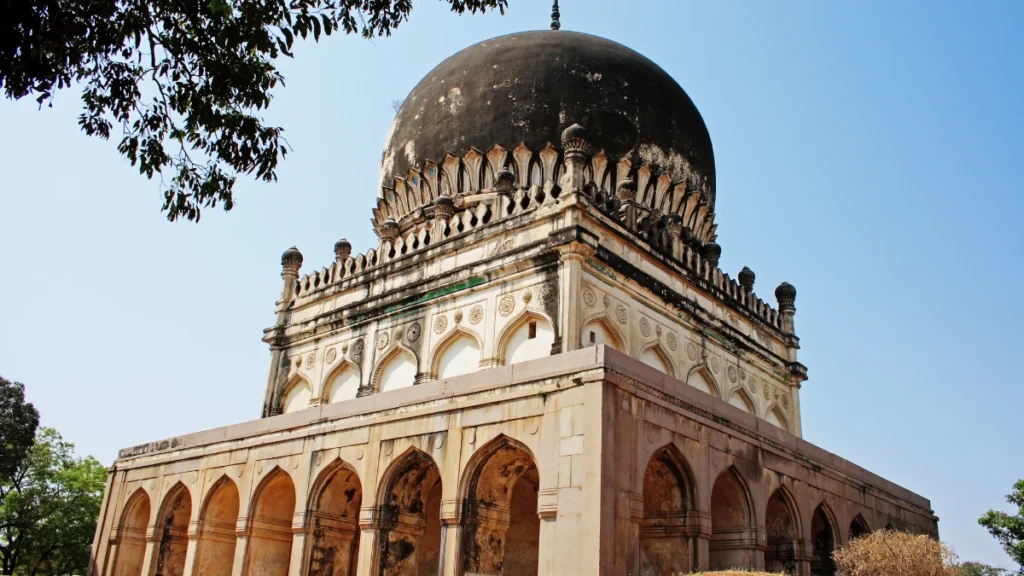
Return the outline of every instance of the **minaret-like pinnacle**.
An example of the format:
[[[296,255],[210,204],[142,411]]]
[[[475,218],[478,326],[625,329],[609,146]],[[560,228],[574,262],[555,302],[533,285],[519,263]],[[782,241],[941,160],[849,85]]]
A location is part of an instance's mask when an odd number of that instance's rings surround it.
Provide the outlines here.
[[[552,20],[550,25],[551,29],[556,31],[560,29],[561,25],[560,20],[560,14],[558,4],[558,0],[554,0],[553,3],[551,15]]]

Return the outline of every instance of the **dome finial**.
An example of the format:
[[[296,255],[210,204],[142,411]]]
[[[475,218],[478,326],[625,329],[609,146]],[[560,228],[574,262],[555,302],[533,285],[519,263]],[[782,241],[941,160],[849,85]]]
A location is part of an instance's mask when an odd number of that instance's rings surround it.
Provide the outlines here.
[[[560,29],[561,25],[560,20],[560,14],[558,4],[558,0],[554,0],[553,3],[551,15],[552,20],[551,23],[551,29],[556,31]]]

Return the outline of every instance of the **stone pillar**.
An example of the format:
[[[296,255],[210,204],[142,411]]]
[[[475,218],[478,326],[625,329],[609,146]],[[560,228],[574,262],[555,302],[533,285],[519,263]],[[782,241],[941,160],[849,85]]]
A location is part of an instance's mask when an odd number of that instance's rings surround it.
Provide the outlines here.
[[[687,513],[686,521],[687,527],[687,534],[690,538],[692,549],[693,566],[694,571],[708,571],[710,567],[710,542],[712,534],[711,513],[703,511],[692,511]]]
[[[361,507],[359,518],[360,537],[359,542],[357,576],[375,576],[379,571],[377,553],[379,545],[380,510],[374,506]]]
[[[538,490],[538,515],[540,519],[538,561],[538,576],[558,576],[554,559],[558,553],[556,535],[557,510],[559,488],[548,488]]]
[[[160,545],[160,538],[157,526],[150,526],[147,531],[146,540],[146,546],[144,556],[144,560],[141,573],[144,576],[150,576],[154,575],[156,570]]]
[[[560,259],[559,280],[559,296],[561,303],[559,314],[559,326],[562,346],[560,351],[567,352],[580,348],[580,325],[578,299],[582,286],[582,268],[585,261],[596,253],[596,246],[579,239],[554,248],[559,254]]]
[[[793,434],[802,437],[802,425],[800,417],[799,394],[801,383],[807,379],[807,368],[798,362],[797,355],[799,348],[799,339],[795,334],[794,322],[796,289],[789,283],[783,282],[776,289],[775,293],[778,304],[782,330],[786,347],[786,360],[789,373],[789,382],[793,400],[793,408],[791,413]]]
[[[195,570],[194,566],[196,559],[196,553],[200,537],[198,529],[199,525],[198,521],[191,521],[189,527],[187,536],[188,542],[184,566],[184,570],[182,576],[192,576]]]
[[[247,525],[247,518],[239,518],[236,527],[236,532],[237,539],[235,548],[233,565],[232,570],[232,576],[243,576],[245,565],[245,558],[248,544]]]
[[[278,304],[275,327],[271,342],[271,349],[272,353],[267,381],[263,411],[263,417],[272,416],[278,413],[277,385],[280,375],[283,351],[280,345],[276,341],[283,336],[283,331],[289,316],[289,303],[294,294],[295,286],[303,260],[301,252],[293,246],[284,252],[281,259],[282,269],[282,287],[281,298]]]
[[[573,124],[562,131],[561,142],[564,150],[565,170],[559,183],[563,194],[569,193],[582,192],[586,183],[585,178],[586,156],[590,149],[588,133],[580,124]]]

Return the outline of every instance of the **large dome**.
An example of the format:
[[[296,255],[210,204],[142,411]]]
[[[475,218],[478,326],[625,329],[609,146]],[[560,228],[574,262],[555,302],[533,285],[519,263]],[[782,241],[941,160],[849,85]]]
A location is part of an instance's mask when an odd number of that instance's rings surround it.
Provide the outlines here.
[[[656,165],[677,180],[699,180],[713,206],[715,174],[712,145],[701,115],[679,84],[655,63],[623,45],[592,35],[563,31],[533,31],[502,36],[473,45],[446,59],[418,83],[403,103],[390,130],[382,160],[381,185],[391,187],[395,177],[405,177],[411,168],[419,168],[425,160],[441,161],[447,152],[459,156],[471,148],[486,151],[496,144],[510,150],[522,143],[535,150],[550,142],[558,147],[562,130],[575,122],[585,126],[593,151],[603,150],[611,157],[629,156],[634,160]]]

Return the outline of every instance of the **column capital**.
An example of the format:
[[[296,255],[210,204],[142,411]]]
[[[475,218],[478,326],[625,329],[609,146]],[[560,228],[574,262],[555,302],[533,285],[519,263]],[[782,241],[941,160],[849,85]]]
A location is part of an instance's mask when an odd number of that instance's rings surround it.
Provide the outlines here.
[[[538,491],[538,500],[537,511],[539,519],[548,519],[555,518],[557,515],[559,488],[547,488]]]

